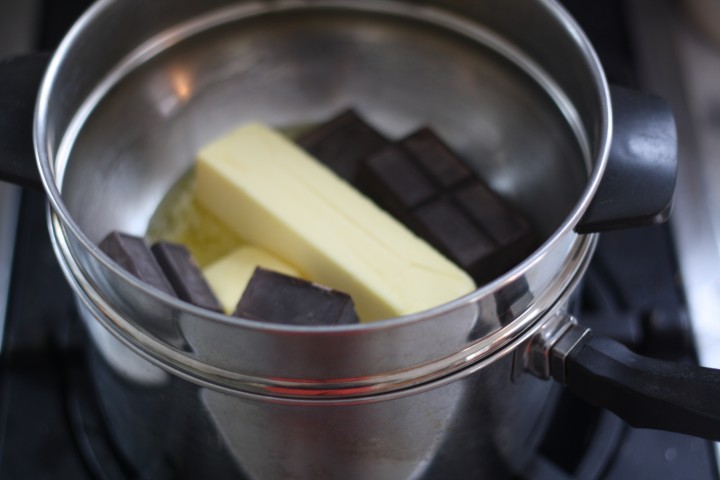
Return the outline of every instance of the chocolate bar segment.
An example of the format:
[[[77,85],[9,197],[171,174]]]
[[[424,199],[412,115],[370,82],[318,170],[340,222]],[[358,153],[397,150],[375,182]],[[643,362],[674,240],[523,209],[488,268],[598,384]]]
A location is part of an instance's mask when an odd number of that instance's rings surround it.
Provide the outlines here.
[[[457,205],[448,198],[444,197],[418,208],[414,213],[416,223],[415,227],[416,233],[429,242],[468,273],[475,278],[481,278],[485,275],[486,261],[496,253],[496,244],[479,229]]]
[[[465,163],[429,128],[424,127],[401,141],[400,145],[414,157],[419,165],[435,179],[443,189],[451,188],[474,177],[473,173]]]
[[[496,246],[495,254],[484,260],[481,269],[483,274],[475,278],[479,281],[485,281],[490,280],[513,267],[530,254],[537,245],[537,237],[535,231],[524,217],[516,212],[505,202],[481,182],[477,181],[463,187],[453,194],[453,200],[467,215],[470,219],[492,238]]]
[[[191,253],[185,246],[168,242],[157,242],[151,250],[177,295],[180,299],[199,307],[220,313],[224,311],[204,277],[199,267],[192,257]]]
[[[355,181],[361,161],[390,144],[388,140],[364,121],[354,110],[348,110],[326,123],[301,137],[296,142],[315,158],[324,163],[342,178],[352,183]]]
[[[438,189],[432,180],[417,165],[411,156],[403,149],[396,145],[392,145],[367,159],[361,166],[358,174],[357,185],[363,192],[394,216],[405,223],[407,215],[415,208],[438,195]]]
[[[351,297],[344,293],[300,279],[257,267],[237,306],[234,316],[242,318],[281,324],[309,326],[320,326],[353,324],[359,322]]]
[[[511,210],[508,205],[504,202],[486,186],[480,182],[474,182],[469,185],[458,189],[453,195],[455,201],[470,217],[476,224],[481,225],[486,232],[492,237],[499,246],[505,246],[510,245],[524,238],[533,237],[533,232],[526,220]]]
[[[150,249],[142,238],[114,231],[109,234],[99,245],[99,248],[124,269],[142,281],[174,297],[177,296]]]

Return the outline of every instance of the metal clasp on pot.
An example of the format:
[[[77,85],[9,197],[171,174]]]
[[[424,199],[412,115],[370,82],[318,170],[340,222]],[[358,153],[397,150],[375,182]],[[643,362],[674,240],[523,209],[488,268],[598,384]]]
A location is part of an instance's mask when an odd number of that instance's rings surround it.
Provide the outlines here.
[[[574,317],[562,309],[555,314],[541,326],[538,332],[525,346],[522,356],[522,363],[524,370],[541,379],[548,379],[553,378],[564,384],[564,363],[568,353],[589,333],[589,329],[579,325]]]

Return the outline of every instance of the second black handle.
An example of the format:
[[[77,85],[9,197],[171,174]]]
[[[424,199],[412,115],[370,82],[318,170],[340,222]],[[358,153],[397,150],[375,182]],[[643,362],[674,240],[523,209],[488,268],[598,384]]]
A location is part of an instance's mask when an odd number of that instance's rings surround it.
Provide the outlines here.
[[[652,428],[688,434],[720,442],[720,371],[702,367],[652,359],[635,354],[618,342],[605,338],[592,336],[569,353],[565,361],[565,384],[571,391],[591,404],[608,409],[635,427]]]
[[[668,103],[659,97],[613,86],[611,90],[613,117],[613,127],[612,142],[605,171],[598,189],[588,209],[576,228],[577,233],[589,233],[638,226],[663,223],[669,217],[677,176],[677,134],[673,113]]]

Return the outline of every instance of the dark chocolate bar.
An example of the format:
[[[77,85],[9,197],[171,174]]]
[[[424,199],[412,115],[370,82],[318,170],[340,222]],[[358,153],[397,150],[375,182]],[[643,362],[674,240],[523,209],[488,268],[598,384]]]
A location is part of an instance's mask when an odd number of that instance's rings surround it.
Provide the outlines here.
[[[528,222],[485,185],[455,153],[430,129],[423,129],[371,156],[360,166],[357,185],[365,194],[466,271],[480,284],[499,276],[527,256],[535,245],[535,234]]]
[[[360,163],[369,156],[390,144],[388,140],[364,121],[354,110],[348,110],[326,123],[301,137],[296,142],[315,158],[324,163],[338,175],[351,183],[355,181]]]
[[[124,269],[145,283],[154,287],[172,296],[177,296],[150,249],[142,238],[114,231],[110,234],[99,244],[99,248]]]
[[[160,266],[177,295],[180,299],[199,307],[220,313],[224,312],[222,307],[215,296],[190,252],[185,246],[168,242],[157,242],[151,249]]]
[[[351,297],[344,293],[300,279],[257,267],[236,308],[234,316],[273,323],[308,326],[341,325],[359,323]]]

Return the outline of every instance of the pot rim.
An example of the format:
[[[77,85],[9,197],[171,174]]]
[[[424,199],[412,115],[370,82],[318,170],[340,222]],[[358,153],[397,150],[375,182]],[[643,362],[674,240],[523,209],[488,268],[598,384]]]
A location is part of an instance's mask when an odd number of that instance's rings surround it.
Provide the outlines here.
[[[47,142],[47,115],[52,99],[51,95],[58,71],[81,34],[100,15],[119,0],[99,0],[84,13],[67,34],[54,54],[42,82],[37,101],[34,120],[34,147],[42,183],[48,197],[50,205],[65,229],[104,267],[135,288],[143,290],[163,303],[177,310],[201,317],[206,320],[274,333],[300,333],[317,335],[378,330],[419,322],[428,317],[442,315],[485,296],[526,273],[548,256],[560,239],[568,235],[575,235],[574,229],[589,206],[598,188],[606,167],[612,136],[612,111],[608,84],[598,57],[587,37],[567,11],[554,0],[540,0],[541,4],[570,32],[592,71],[596,90],[601,102],[601,136],[598,154],[584,190],[574,208],[559,228],[532,254],[506,273],[468,294],[451,301],[426,310],[407,315],[366,323],[338,326],[294,326],[271,324],[219,314],[189,304],[145,284],[120,267],[105,254],[84,233],[65,207],[60,190],[56,183]],[[316,7],[319,3],[290,1],[290,5]],[[282,8],[284,1],[265,8]],[[325,4],[343,7],[342,3],[328,2]],[[516,323],[517,319],[500,329],[504,330]],[[345,2],[346,6],[353,8],[353,2]],[[591,248],[584,252],[589,255],[593,252]]]
[[[51,226],[51,242],[63,272],[75,294],[76,299],[98,324],[129,349],[154,365],[175,376],[213,390],[251,399],[285,404],[315,406],[375,403],[416,394],[448,384],[476,372],[512,352],[535,336],[546,323],[559,314],[569,322],[570,318],[565,311],[569,299],[583,278],[592,258],[591,254],[578,256],[567,284],[558,286],[558,292],[551,296],[555,299],[545,310],[534,315],[526,315],[527,321],[522,324],[515,322],[496,332],[486,343],[476,342],[454,355],[398,372],[390,372],[359,378],[312,382],[306,379],[286,379],[248,375],[231,372],[196,359],[191,359],[137,328],[126,328],[123,316],[112,307],[83,274],[68,248],[66,235],[55,214],[48,210],[48,222]],[[597,235],[585,236],[584,252],[594,252],[598,239]],[[515,333],[508,336],[506,330],[511,326],[519,327]]]

